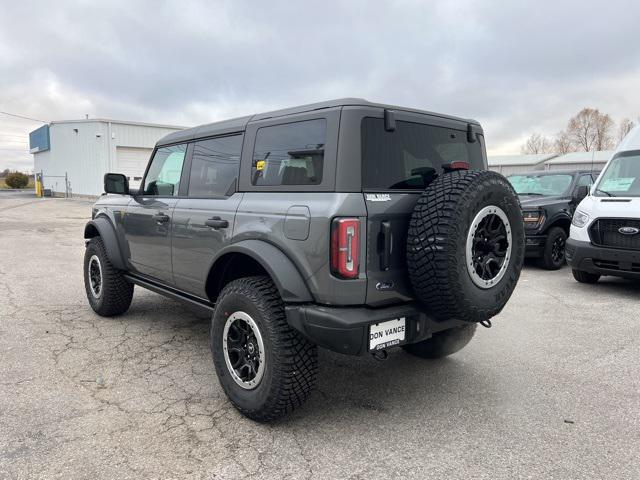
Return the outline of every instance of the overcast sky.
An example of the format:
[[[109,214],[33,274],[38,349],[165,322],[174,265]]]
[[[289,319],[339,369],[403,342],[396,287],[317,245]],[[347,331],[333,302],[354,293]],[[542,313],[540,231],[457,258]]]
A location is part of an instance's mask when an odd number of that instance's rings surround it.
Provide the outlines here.
[[[552,135],[564,127],[568,118],[586,105],[611,114],[616,121],[626,116],[635,120],[640,114],[640,1],[531,1],[417,1],[227,1],[59,1],[0,0],[0,110],[48,121],[90,116],[189,126],[287,106],[349,96],[475,118],[484,125],[489,153],[519,153],[521,143],[533,130]],[[32,156],[28,154],[28,133],[40,124],[0,114],[0,168],[32,169]]]

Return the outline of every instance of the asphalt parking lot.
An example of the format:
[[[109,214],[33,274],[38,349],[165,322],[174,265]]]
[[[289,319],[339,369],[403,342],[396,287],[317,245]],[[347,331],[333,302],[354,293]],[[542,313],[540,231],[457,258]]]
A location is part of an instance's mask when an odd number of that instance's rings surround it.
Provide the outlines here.
[[[86,302],[82,278],[83,226],[90,214],[90,202],[80,200],[36,199],[29,195],[0,192],[0,479],[62,478],[121,479],[132,478],[328,478],[619,479],[640,479],[640,284],[617,279],[605,279],[595,286],[576,284],[568,268],[552,273],[527,265],[516,292],[491,329],[481,328],[469,347],[446,360],[421,361],[396,350],[384,363],[370,357],[354,358],[321,351],[318,388],[309,402],[287,419],[271,425],[257,424],[239,415],[227,401],[216,378],[208,348],[208,316],[138,288],[129,313],[115,320],[96,316]]]

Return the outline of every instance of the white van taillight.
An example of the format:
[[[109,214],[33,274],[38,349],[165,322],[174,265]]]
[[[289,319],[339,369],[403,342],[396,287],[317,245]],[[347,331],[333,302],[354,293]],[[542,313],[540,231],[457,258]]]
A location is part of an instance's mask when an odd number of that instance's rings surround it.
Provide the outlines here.
[[[360,223],[357,218],[337,218],[333,220],[331,228],[331,269],[333,274],[342,278],[349,279],[357,278],[359,273],[359,261]]]

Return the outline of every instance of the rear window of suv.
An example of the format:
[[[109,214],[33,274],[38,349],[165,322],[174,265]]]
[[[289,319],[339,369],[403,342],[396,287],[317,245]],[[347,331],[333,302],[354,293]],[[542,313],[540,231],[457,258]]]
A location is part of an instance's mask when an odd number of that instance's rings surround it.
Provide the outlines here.
[[[485,168],[482,151],[482,143],[478,141],[471,143],[467,141],[467,131],[459,130],[397,120],[395,132],[384,131],[384,119],[367,117],[362,120],[362,166],[363,188],[369,190],[423,190],[435,174],[442,174],[442,165],[457,161],[469,162],[471,169],[480,170]]]

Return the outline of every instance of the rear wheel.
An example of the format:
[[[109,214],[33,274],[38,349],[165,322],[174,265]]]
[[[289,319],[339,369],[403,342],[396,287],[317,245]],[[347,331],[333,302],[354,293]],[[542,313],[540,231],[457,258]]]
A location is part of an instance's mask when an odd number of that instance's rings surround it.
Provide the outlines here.
[[[554,227],[549,230],[542,257],[540,257],[538,263],[540,267],[549,270],[559,270],[565,263],[565,248],[567,236],[566,232],[560,227]]]
[[[581,283],[592,284],[597,283],[601,276],[601,275],[573,269],[572,272],[575,280]]]
[[[259,276],[238,279],[227,284],[218,297],[211,325],[211,347],[214,363],[219,380],[225,392],[235,407],[246,416],[257,421],[271,421],[288,413],[306,401],[314,387],[317,369],[317,347],[309,342],[287,324],[283,303],[275,286],[269,277]]]
[[[102,239],[98,237],[94,237],[87,243],[84,260],[84,281],[87,298],[93,310],[100,315],[108,317],[122,314],[127,311],[132,301],[134,286],[123,277],[124,272],[115,269],[108,257]]]
[[[450,355],[459,351],[469,343],[475,334],[477,324],[469,324],[435,333],[431,338],[420,342],[403,346],[403,349],[409,353],[418,357],[429,359],[435,359],[444,357]]]

